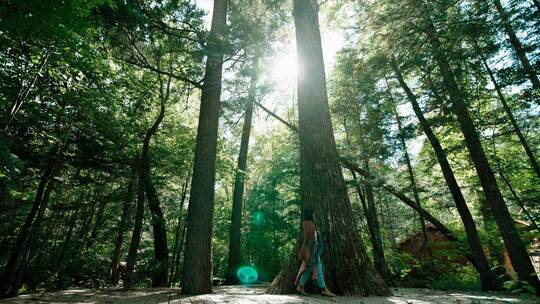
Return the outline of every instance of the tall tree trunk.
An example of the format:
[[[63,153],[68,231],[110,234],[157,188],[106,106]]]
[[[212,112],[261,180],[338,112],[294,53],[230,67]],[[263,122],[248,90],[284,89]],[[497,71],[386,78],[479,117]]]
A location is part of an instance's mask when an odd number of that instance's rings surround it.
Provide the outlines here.
[[[256,80],[255,75],[258,72],[253,70],[250,82],[249,95],[245,105],[245,112],[244,123],[241,137],[241,141],[234,184],[232,208],[229,249],[228,256],[228,263],[226,277],[226,284],[238,284],[236,273],[241,261],[241,229],[242,209],[246,175],[247,161],[250,134],[251,130],[253,109],[253,102],[255,99]],[[255,68],[258,63],[254,63]]]
[[[93,244],[97,238],[99,230],[103,224],[105,219],[104,216],[105,211],[106,207],[109,202],[109,200],[105,196],[100,199],[97,210],[96,215],[94,226],[91,231],[90,236],[86,244],[86,248],[90,248]]]
[[[24,223],[20,230],[5,267],[4,267],[0,283],[0,298],[15,295],[18,291],[13,289],[12,283],[15,278],[17,265],[19,264],[19,260],[20,254],[24,248],[30,234],[33,223],[43,203],[46,185],[48,184],[53,177],[56,166],[52,160],[49,160],[40,178],[38,186],[32,207],[26,218]],[[55,152],[51,152],[51,156],[57,153]]]
[[[501,169],[499,167],[499,174],[508,188],[512,194],[515,200],[515,201],[522,211],[523,211],[530,222],[532,227],[534,227],[540,234],[540,228],[536,222],[534,218],[529,211],[525,206],[522,199],[519,197],[513,188],[510,182]]]
[[[154,257],[157,264],[157,270],[152,280],[152,287],[168,287],[168,279],[169,259],[166,230],[166,223],[164,215],[160,205],[159,199],[155,188],[149,175],[148,175],[145,184],[145,190],[148,201],[150,211],[152,215],[152,220],[154,243]]]
[[[491,208],[493,215],[510,256],[510,258],[520,280],[527,281],[536,291],[540,296],[540,282],[537,276],[531,260],[524,244],[515,225],[498,186],[496,179],[483,148],[475,126],[468,111],[464,96],[455,79],[446,55],[432,20],[429,17],[423,3],[420,2],[420,8],[424,15],[425,21],[424,25],[429,42],[434,52],[434,58],[440,70],[441,75],[452,104],[452,110],[456,116],[465,139],[466,146],[479,178],[485,195],[487,203]]]
[[[186,246],[184,262],[184,271],[188,274],[182,281],[182,294],[200,294],[212,292],[212,267],[211,244],[213,220],[215,173],[215,166],[221,89],[222,67],[223,63],[224,41],[226,33],[226,23],[228,0],[214,0],[212,19],[204,81],[201,96],[201,102],[197,134],[192,182],[190,192],[190,200],[188,208]]]
[[[415,95],[404,80],[397,63],[393,60],[392,64],[395,75],[401,87],[405,92],[425,135],[433,148],[442,172],[464,226],[467,236],[468,241],[474,261],[475,266],[480,275],[481,281],[482,290],[496,290],[496,285],[494,276],[490,269],[489,263],[485,255],[480,239],[474,219],[467,205],[445,153],[439,141],[421,110]]]
[[[126,266],[123,285],[123,288],[128,289],[132,288],[134,279],[133,274],[135,266],[137,259],[137,255],[142,233],[144,213],[145,192],[143,179],[141,176],[141,169],[139,164],[137,171],[138,177],[137,200],[135,217],[131,240],[126,262]]]
[[[318,19],[318,5],[316,0],[293,0],[293,13],[295,22],[297,54],[300,67],[298,81],[299,132],[300,148],[300,189],[303,208],[313,208],[317,227],[325,241],[326,249],[323,258],[327,285],[337,293],[345,295],[387,295],[391,293],[385,283],[375,269],[368,256],[363,242],[357,234],[356,223],[348,196],[337,154],[327,97],[325,75]],[[293,289],[294,280],[299,264],[292,262],[278,275],[269,288],[269,293],[287,293]]]
[[[55,262],[58,264],[62,264],[64,258],[71,244],[71,238],[76,225],[80,208],[78,205],[75,210],[75,211],[71,217],[69,224],[69,228],[65,234],[64,241],[59,250],[58,251]],[[83,193],[80,197],[79,201],[81,201],[84,196],[85,191],[83,191]]]
[[[100,183],[93,188],[94,192],[90,200],[89,206],[86,209],[86,214],[83,215],[83,222],[79,231],[78,236],[78,242],[83,242],[86,238],[96,210],[96,206],[101,197],[104,185]]]
[[[185,219],[183,226],[181,230],[181,237],[179,243],[179,250],[178,254],[176,258],[176,265],[174,277],[174,281],[176,282],[180,280],[183,280],[183,276],[184,272],[182,267],[182,269],[180,269],[180,257],[182,253],[182,250],[185,249],[185,241],[187,229],[187,222]]]
[[[486,239],[487,254],[489,255],[492,267],[491,266],[492,271],[495,276],[497,284],[501,285],[506,281],[512,280],[507,270],[503,250],[504,252],[504,246],[500,246],[500,237],[496,230],[497,230],[497,226],[495,222],[490,208],[486,202],[485,196],[481,188],[475,188],[475,192],[482,216],[483,223],[483,227],[487,234]]]
[[[13,103],[11,110],[11,117],[8,123],[8,127],[10,123],[17,114],[25,100],[28,96],[30,92],[33,88],[39,77],[41,77],[43,71],[46,67],[48,63],[50,57],[53,51],[53,47],[48,47],[44,52],[39,63],[37,64],[35,73],[33,77],[29,80],[23,80],[21,86]]]
[[[361,205],[365,215],[366,215],[366,219],[367,221],[367,216],[369,213],[367,206],[365,195],[365,194],[361,186],[355,171],[350,169],[349,170],[353,177],[353,179],[355,183],[355,188],[357,192],[358,196],[360,200]]]
[[[157,265],[157,270],[152,279],[152,287],[164,287],[168,286],[168,251],[166,231],[166,223],[163,212],[161,208],[159,198],[151,177],[150,164],[150,142],[152,138],[156,133],[160,125],[164,118],[165,112],[165,104],[170,95],[170,88],[171,80],[170,76],[165,84],[161,76],[158,74],[160,86],[160,108],[158,116],[153,124],[147,131],[143,143],[141,154],[141,174],[142,184],[148,201],[148,205],[152,218],[151,223],[153,228],[154,248],[154,258]]]
[[[170,273],[169,285],[172,285],[172,283],[176,282],[177,274],[179,267],[179,259],[181,251],[181,248],[184,237],[183,235],[186,222],[184,221],[183,211],[185,200],[187,196],[187,192],[190,181],[190,175],[191,171],[190,169],[187,177],[182,188],[181,200],[179,204],[180,206],[178,218],[177,226],[175,230],[175,238],[173,250],[173,262],[171,266]]]
[[[53,179],[47,184],[47,188],[44,193],[41,205],[29,235],[29,239],[25,246],[23,250],[19,253],[22,258],[19,265],[16,270],[15,273],[11,288],[12,292],[11,296],[15,295],[20,287],[28,262],[33,254],[35,250],[38,237],[41,226],[48,203],[50,195],[53,189],[54,183]]]
[[[509,18],[509,14],[503,6],[500,0],[492,0],[493,3],[501,19],[502,24],[509,41],[517,56],[527,77],[528,77],[532,85],[535,90],[540,90],[540,81],[534,69],[527,56],[526,51],[523,47],[512,26]]]
[[[406,165],[414,200],[418,206],[421,206],[421,203],[419,195],[418,188],[412,165],[408,151],[406,143],[405,135],[403,131],[402,122],[396,107],[394,111],[398,128],[398,134],[404,155],[404,159]],[[430,266],[434,272],[436,270],[435,265],[432,258],[432,253],[430,248],[428,245],[428,235],[426,227],[425,220],[423,216],[419,215],[419,219],[423,238],[421,249],[423,254],[427,254],[429,266]]]
[[[365,193],[365,200],[366,204],[365,213],[372,246],[373,259],[375,268],[384,279],[387,284],[391,284],[391,275],[385,258],[380,226],[377,210],[375,205],[375,201],[372,184],[366,183],[364,187]],[[369,173],[369,161],[366,157],[364,161],[364,170]]]
[[[124,236],[129,227],[130,210],[132,206],[133,194],[135,179],[132,172],[132,175],[129,180],[128,187],[125,198],[122,205],[122,212],[115,241],[113,254],[111,259],[110,272],[109,278],[112,285],[117,285],[119,280],[118,273],[118,266],[120,262],[122,250],[122,246],[124,241]]]
[[[530,163],[533,170],[536,174],[540,180],[540,167],[532,150],[529,145],[516,120],[510,108],[507,103],[504,95],[500,86],[487,62],[487,61],[482,52],[476,41],[473,38],[473,43],[478,54],[493,84],[500,101],[503,106],[503,108],[508,117],[515,132],[519,139],[519,140],[525,151]]]

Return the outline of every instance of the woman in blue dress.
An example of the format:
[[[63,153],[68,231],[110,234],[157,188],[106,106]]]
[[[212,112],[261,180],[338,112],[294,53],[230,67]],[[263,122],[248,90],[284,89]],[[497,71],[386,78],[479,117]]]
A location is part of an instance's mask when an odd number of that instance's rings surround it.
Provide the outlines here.
[[[324,245],[320,234],[316,229],[316,228],[313,216],[313,210],[309,208],[306,208],[303,213],[303,220],[302,224],[303,228],[303,241],[300,253],[302,263],[298,272],[295,283],[297,286],[297,291],[303,295],[308,295],[303,288],[310,277],[318,283],[322,295],[332,297],[336,296],[326,287],[324,276],[324,271],[321,257],[324,251]]]

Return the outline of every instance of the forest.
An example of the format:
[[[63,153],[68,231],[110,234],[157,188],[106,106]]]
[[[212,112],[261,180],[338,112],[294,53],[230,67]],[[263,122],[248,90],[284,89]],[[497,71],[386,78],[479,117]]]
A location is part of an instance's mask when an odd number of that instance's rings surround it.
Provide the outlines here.
[[[302,238],[302,211],[313,210],[316,226],[324,242],[324,277],[330,290],[340,296],[390,295],[392,286],[444,290],[493,291],[540,296],[540,0],[116,0],[0,1],[0,299],[33,292],[60,290],[76,287],[133,289],[155,287],[177,287],[184,294],[208,294],[218,285],[266,284],[268,294],[294,293]]]

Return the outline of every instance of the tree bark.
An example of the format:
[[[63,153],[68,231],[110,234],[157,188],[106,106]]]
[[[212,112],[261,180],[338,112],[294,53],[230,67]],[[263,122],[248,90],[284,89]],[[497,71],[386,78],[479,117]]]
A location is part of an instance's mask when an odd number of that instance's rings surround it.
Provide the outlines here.
[[[509,41],[517,56],[526,75],[530,81],[533,87],[536,91],[540,90],[540,81],[534,69],[527,56],[526,50],[524,49],[511,24],[508,13],[499,0],[492,0],[493,4],[495,7],[501,19],[502,24]]]
[[[520,280],[527,281],[536,291],[540,296],[540,283],[528,253],[511,216],[497,183],[496,179],[479,138],[476,128],[468,111],[464,96],[455,79],[446,55],[432,20],[429,17],[423,3],[419,1],[420,8],[423,13],[425,20],[424,25],[429,42],[434,52],[434,58],[439,68],[441,75],[452,105],[452,110],[456,116],[465,139],[465,143],[485,194],[487,203],[491,208],[493,215],[510,256],[510,258]]]
[[[325,241],[325,253],[323,257],[327,286],[338,294],[347,295],[387,295],[392,294],[375,269],[367,254],[365,247],[356,230],[356,223],[348,196],[337,154],[327,97],[325,75],[318,19],[318,5],[316,0],[294,0],[293,14],[295,21],[296,40],[299,65],[298,90],[300,157],[300,190],[303,208],[313,208],[317,227]],[[289,293],[294,287],[294,277],[299,265],[294,257],[272,283],[268,291],[272,293]]]
[[[212,269],[211,246],[213,219],[215,175],[215,167],[220,101],[223,58],[223,44],[226,33],[226,24],[228,0],[214,0],[213,14],[212,19],[204,81],[201,96],[201,102],[197,134],[192,182],[190,192],[190,200],[188,208],[186,246],[184,262],[184,271],[188,274],[182,281],[182,294],[203,294],[212,292]]]
[[[124,199],[122,207],[122,212],[119,224],[118,225],[118,230],[115,242],[113,254],[111,260],[110,273],[109,278],[112,285],[117,285],[119,280],[118,271],[118,267],[121,257],[122,250],[122,246],[124,241],[124,236],[129,227],[130,210],[132,206],[134,184],[136,179],[132,176],[129,181],[125,199]]]
[[[144,182],[141,176],[140,167],[137,170],[138,177],[137,200],[135,218],[130,245],[128,253],[123,285],[123,289],[128,289],[132,288],[133,284],[133,274],[137,258],[137,255],[142,233],[144,212],[145,192],[144,186]]]
[[[505,112],[506,113],[517,136],[525,151],[530,163],[533,170],[536,174],[540,180],[540,167],[532,150],[529,145],[516,120],[511,110],[506,101],[506,99],[499,84],[494,75],[479,47],[476,41],[473,39],[473,43],[480,58],[493,84],[497,94]]]
[[[228,256],[228,263],[225,283],[230,285],[239,283],[236,274],[241,261],[241,229],[242,209],[246,175],[247,167],[247,161],[249,142],[252,123],[253,107],[253,101],[255,100],[256,78],[257,71],[253,70],[251,76],[248,100],[246,101],[244,123],[241,137],[241,141],[236,172],[234,185],[230,234],[230,238]],[[256,68],[257,64],[255,61],[254,65]]]
[[[490,269],[489,263],[485,255],[474,219],[467,205],[449,162],[443,148],[424,115],[415,96],[405,81],[396,62],[393,59],[392,64],[395,75],[401,87],[405,92],[422,129],[433,149],[442,172],[464,226],[471,252],[475,262],[475,266],[480,275],[482,290],[493,290],[497,289],[494,276]]]

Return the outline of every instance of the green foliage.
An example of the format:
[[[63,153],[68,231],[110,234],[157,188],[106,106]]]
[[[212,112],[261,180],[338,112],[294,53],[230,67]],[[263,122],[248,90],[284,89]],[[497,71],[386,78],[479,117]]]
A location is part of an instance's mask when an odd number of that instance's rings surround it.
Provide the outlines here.
[[[441,290],[465,290],[476,291],[480,290],[480,284],[479,280],[478,275],[472,266],[468,265],[469,266],[457,266],[453,267],[450,271],[446,272],[436,279],[428,283],[428,287]]]

